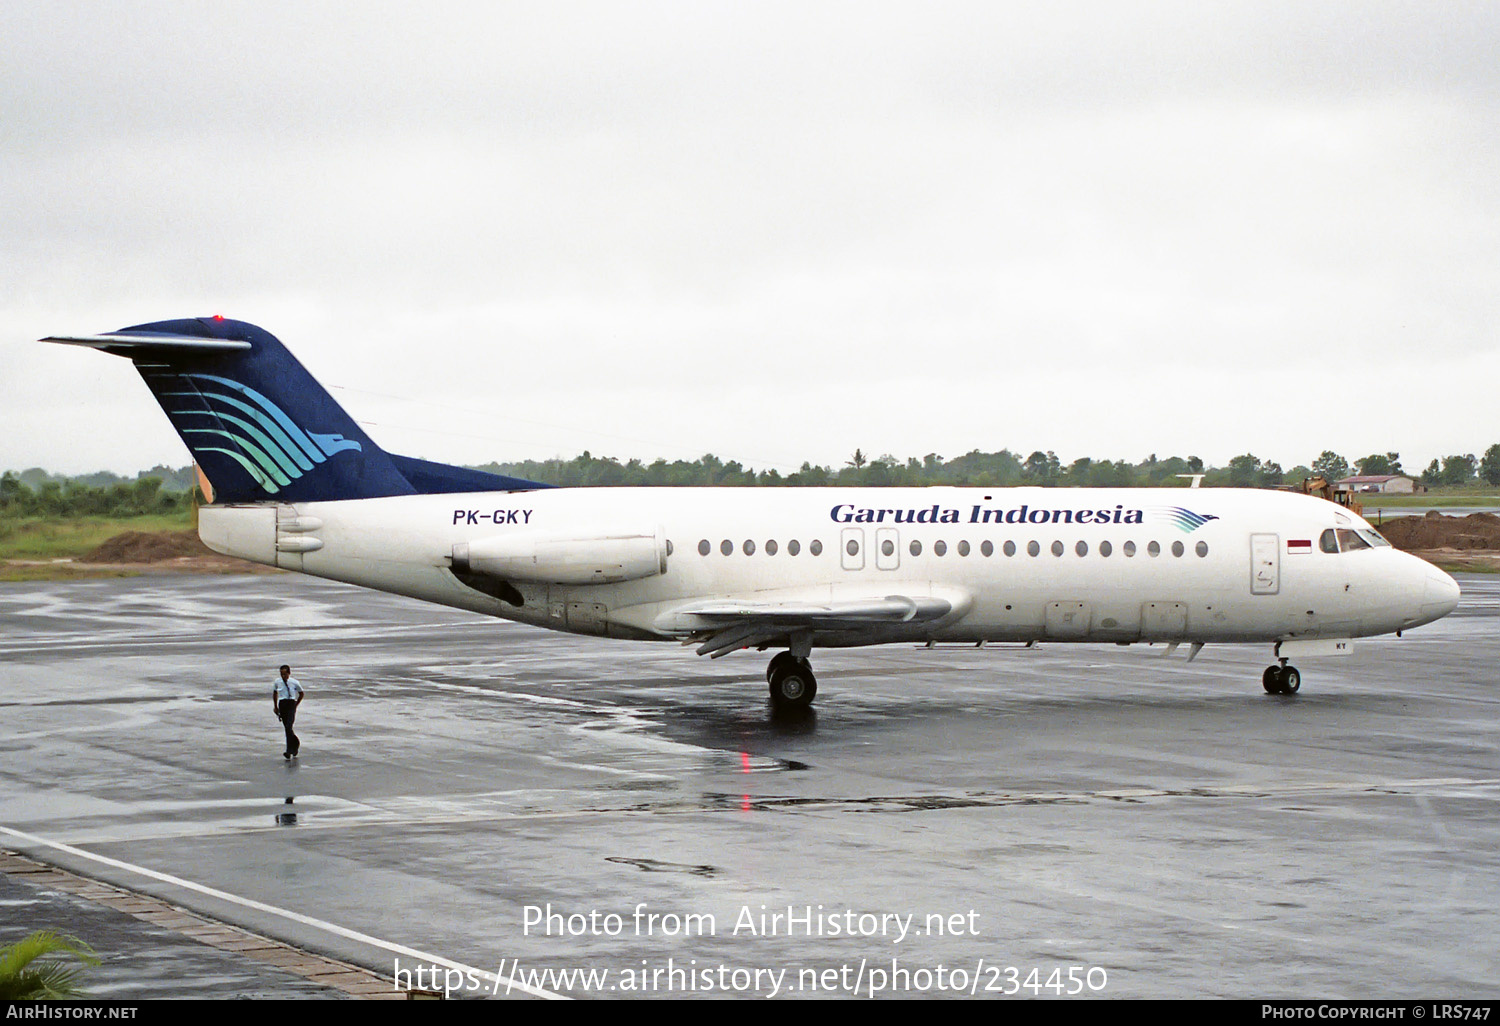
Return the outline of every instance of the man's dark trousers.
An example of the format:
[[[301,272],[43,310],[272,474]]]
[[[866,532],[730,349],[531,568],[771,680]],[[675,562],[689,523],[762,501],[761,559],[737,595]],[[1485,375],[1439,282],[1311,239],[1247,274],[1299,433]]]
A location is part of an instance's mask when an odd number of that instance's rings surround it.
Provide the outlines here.
[[[293,731],[293,726],[298,703],[293,699],[284,699],[279,702],[280,716],[284,726],[286,737],[286,751],[292,755],[297,755],[300,745],[298,737]]]

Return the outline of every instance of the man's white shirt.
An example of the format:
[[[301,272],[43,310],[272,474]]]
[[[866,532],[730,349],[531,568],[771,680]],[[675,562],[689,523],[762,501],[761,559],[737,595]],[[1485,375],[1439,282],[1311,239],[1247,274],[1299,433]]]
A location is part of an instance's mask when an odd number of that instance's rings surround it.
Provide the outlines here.
[[[303,690],[296,678],[290,677],[283,681],[279,677],[276,681],[274,694],[277,702],[285,700],[295,700],[303,695]]]

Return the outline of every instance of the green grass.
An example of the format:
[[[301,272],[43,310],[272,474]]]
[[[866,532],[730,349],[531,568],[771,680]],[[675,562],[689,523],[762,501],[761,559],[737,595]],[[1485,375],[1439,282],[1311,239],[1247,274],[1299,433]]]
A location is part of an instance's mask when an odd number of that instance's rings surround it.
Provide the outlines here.
[[[1357,494],[1356,498],[1367,510],[1373,507],[1394,508],[1430,508],[1476,506],[1500,506],[1500,496],[1487,489],[1483,491],[1439,491],[1407,494],[1393,493]]]
[[[19,517],[0,517],[0,560],[43,560],[80,558],[113,536],[128,531],[156,532],[185,530],[192,526],[191,510],[173,514],[118,518],[97,516],[73,518]]]
[[[91,567],[86,564],[55,563],[28,565],[0,565],[0,583],[80,580],[102,578],[119,578],[140,576],[140,572],[135,570]]]

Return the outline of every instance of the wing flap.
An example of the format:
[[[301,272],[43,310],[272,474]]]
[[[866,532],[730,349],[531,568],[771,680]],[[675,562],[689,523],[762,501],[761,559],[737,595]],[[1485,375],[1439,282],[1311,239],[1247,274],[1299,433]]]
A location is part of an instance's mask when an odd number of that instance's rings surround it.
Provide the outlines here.
[[[749,622],[780,626],[808,626],[837,627],[920,621],[940,618],[953,610],[953,603],[943,598],[892,595],[879,598],[857,599],[824,603],[802,602],[755,602],[717,601],[673,609],[667,616],[670,622],[658,624],[668,629],[689,629]]]
[[[680,607],[658,616],[655,626],[662,631],[684,637],[687,642],[701,641],[696,653],[716,658],[735,650],[774,643],[794,633],[872,631],[891,626],[926,622],[948,616],[956,607],[946,598],[893,595],[822,603],[801,601],[757,602],[721,600]]]
[[[769,630],[762,626],[753,624],[740,624],[715,632],[696,649],[696,654],[716,659],[738,649],[753,647],[773,640],[781,632],[774,630]]]

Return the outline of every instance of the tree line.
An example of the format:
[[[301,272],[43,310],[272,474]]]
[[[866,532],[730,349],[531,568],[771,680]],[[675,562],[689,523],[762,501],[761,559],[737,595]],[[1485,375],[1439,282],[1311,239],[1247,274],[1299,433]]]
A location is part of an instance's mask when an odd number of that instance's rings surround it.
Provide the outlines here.
[[[44,483],[52,481],[64,486],[71,485],[107,488],[119,484],[131,484],[143,478],[152,477],[160,479],[164,490],[170,492],[187,492],[197,485],[196,473],[192,464],[176,468],[159,465],[131,476],[125,476],[106,471],[102,471],[81,475],[57,475],[39,467],[34,467],[17,472],[7,471],[4,475],[13,477],[33,490],[39,490]]]
[[[102,516],[123,517],[184,512],[192,507],[197,487],[187,491],[173,491],[164,489],[162,477],[146,476],[105,486],[87,484],[73,479],[60,479],[49,475],[33,488],[15,474],[7,472],[0,476],[0,516],[13,517],[37,516],[56,517]]]
[[[950,460],[934,454],[902,460],[888,454],[872,458],[857,449],[841,467],[803,463],[797,471],[783,474],[777,469],[759,470],[707,454],[695,460],[620,460],[584,452],[574,458],[483,464],[474,469],[568,487],[627,486],[920,486],[1167,487],[1184,485],[1183,475],[1203,475],[1203,486],[1260,487],[1295,485],[1316,474],[1333,481],[1352,475],[1406,474],[1429,486],[1500,485],[1500,446],[1497,442],[1480,457],[1462,453],[1434,459],[1422,473],[1413,475],[1403,469],[1399,453],[1373,454],[1351,461],[1328,449],[1308,464],[1287,469],[1248,453],[1232,458],[1224,467],[1209,467],[1198,456],[1150,456],[1136,463],[1082,457],[1064,464],[1053,451],[1035,451],[1024,457],[1007,449],[988,453],[975,450]],[[37,469],[0,474],[0,516],[128,516],[171,513],[189,509],[197,498],[194,469],[190,465],[180,468],[156,467],[131,479],[105,473],[68,478]]]
[[[693,461],[624,461],[585,452],[574,458],[485,464],[474,468],[560,486],[909,486],[942,485],[993,487],[1032,485],[1048,487],[1164,487],[1184,485],[1183,475],[1203,475],[1203,486],[1254,487],[1294,486],[1317,474],[1333,482],[1352,475],[1408,475],[1428,486],[1462,486],[1480,480],[1500,487],[1500,445],[1496,443],[1480,458],[1465,453],[1435,459],[1421,474],[1410,474],[1402,468],[1399,452],[1375,453],[1352,461],[1328,449],[1309,463],[1284,470],[1280,464],[1245,454],[1231,459],[1225,467],[1208,467],[1198,456],[1150,456],[1136,463],[1081,457],[1065,465],[1053,451],[1035,451],[1024,457],[1007,449],[989,453],[976,450],[947,461],[936,453],[902,460],[888,454],[870,458],[858,448],[840,468],[804,462],[797,471],[785,474],[775,469],[758,470],[708,454]]]

